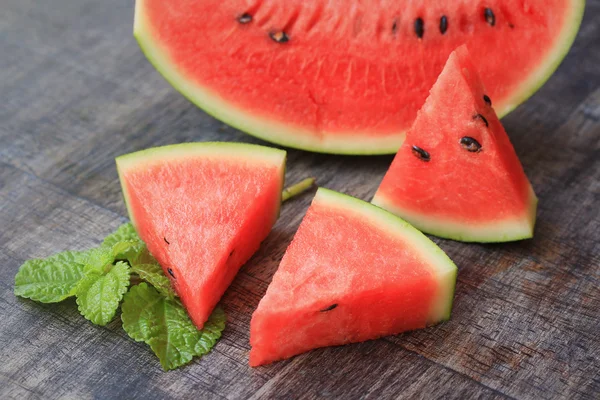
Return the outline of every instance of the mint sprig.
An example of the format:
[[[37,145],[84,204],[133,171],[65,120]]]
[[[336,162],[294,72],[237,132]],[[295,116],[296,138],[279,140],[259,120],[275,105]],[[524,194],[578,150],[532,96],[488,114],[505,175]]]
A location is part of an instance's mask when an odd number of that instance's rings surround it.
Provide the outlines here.
[[[14,295],[45,303],[58,302],[75,295],[79,310],[85,318],[98,325],[105,325],[113,320],[121,303],[123,327],[133,340],[146,342],[158,357],[165,371],[176,368],[189,362],[195,356],[200,356],[210,351],[220,336],[225,326],[226,317],[222,309],[216,309],[200,332],[192,323],[157,261],[150,253],[131,223],[122,225],[113,233],[106,237],[100,247],[86,251],[66,251],[44,259],[27,260],[20,268],[15,278]],[[131,275],[135,275],[145,282],[131,288]]]

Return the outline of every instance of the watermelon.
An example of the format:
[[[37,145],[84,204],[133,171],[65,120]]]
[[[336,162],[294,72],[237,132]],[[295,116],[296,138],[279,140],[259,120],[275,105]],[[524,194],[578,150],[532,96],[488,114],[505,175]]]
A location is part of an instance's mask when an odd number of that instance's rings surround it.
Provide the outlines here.
[[[179,296],[195,325],[200,329],[242,265],[254,254],[268,234],[279,215],[286,156],[284,151],[261,146],[231,143],[188,143],[150,149],[118,157],[117,167],[129,215],[134,226],[151,253],[159,262]]]
[[[450,317],[457,271],[456,267],[443,251],[420,232],[399,218],[369,203],[329,190],[320,188],[286,252],[274,277],[251,320],[251,340],[250,365],[256,366],[286,358],[315,348],[363,341],[432,325]]]
[[[424,232],[455,240],[481,242],[501,242],[529,238],[533,236],[537,199],[511,143],[492,106],[492,99],[484,87],[467,48],[463,45],[450,55],[447,63],[413,125],[374,197],[373,203],[400,216]]]
[[[174,87],[207,112],[237,128],[269,141],[292,147],[322,152],[356,154],[395,153],[452,50],[465,42],[471,50],[499,114],[504,115],[526,99],[545,82],[566,54],[578,30],[584,9],[584,0],[489,0],[485,2],[402,0],[373,2],[346,0],[331,1],[317,0],[291,1],[259,0],[136,0],[134,34],[147,57]]]

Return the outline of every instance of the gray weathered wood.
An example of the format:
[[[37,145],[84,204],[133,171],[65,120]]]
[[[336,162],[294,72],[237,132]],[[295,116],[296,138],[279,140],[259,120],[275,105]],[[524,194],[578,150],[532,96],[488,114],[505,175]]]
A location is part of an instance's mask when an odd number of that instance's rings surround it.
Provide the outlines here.
[[[126,219],[113,157],[142,148],[177,142],[217,140],[260,142],[207,116],[171,88],[144,58],[131,35],[132,2],[76,0],[3,0],[0,15],[0,279],[0,398],[284,398],[307,397],[366,398],[597,398],[600,391],[600,63],[600,0],[588,0],[583,26],[572,50],[555,75],[535,96],[503,120],[540,200],[538,222],[534,240],[500,245],[473,245],[434,239],[460,267],[453,319],[436,327],[361,344],[319,350],[254,370],[247,366],[249,320],[312,198],[309,194],[286,203],[278,223],[257,254],[244,267],[222,301],[230,319],[223,338],[212,353],[182,369],[165,374],[148,348],[127,338],[117,319],[104,328],[93,326],[80,317],[72,300],[52,306],[15,298],[11,291],[17,267],[27,258],[47,256],[57,251],[90,247]],[[392,156],[360,158],[322,155],[289,150],[287,179],[292,182],[311,175],[317,177],[320,185],[370,200]]]

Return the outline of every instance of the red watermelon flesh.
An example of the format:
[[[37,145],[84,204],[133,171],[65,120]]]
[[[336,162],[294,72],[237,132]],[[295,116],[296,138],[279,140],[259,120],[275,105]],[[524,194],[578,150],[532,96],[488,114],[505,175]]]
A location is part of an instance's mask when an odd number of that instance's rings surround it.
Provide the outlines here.
[[[387,212],[366,202],[326,189],[320,188],[283,258],[266,293],[252,317],[250,364],[256,366],[286,358],[315,348],[363,341],[428,326],[449,318],[451,309],[456,277],[456,267],[436,245],[407,223]]]
[[[196,326],[200,329],[242,265],[252,256],[269,233],[279,214],[285,164],[285,151],[260,146],[231,143],[187,143],[150,149],[118,157],[117,166],[129,215],[140,237],[171,279],[173,285]]]
[[[456,240],[482,242],[501,242],[532,237],[536,212],[537,199],[511,143],[491,104],[492,99],[487,93],[466,47],[462,46],[452,53],[400,149],[373,199],[374,203],[400,216],[424,232]],[[419,154],[421,148],[427,154]]]
[[[553,72],[568,50],[579,27],[585,0],[489,0],[485,2],[405,0],[384,1],[326,0],[287,1],[267,0],[137,0],[134,33],[147,57],[171,83],[192,101],[216,117],[242,130],[270,141],[294,147],[324,152],[358,154],[395,153],[452,50],[465,42],[469,47],[499,114],[504,115],[532,94]]]

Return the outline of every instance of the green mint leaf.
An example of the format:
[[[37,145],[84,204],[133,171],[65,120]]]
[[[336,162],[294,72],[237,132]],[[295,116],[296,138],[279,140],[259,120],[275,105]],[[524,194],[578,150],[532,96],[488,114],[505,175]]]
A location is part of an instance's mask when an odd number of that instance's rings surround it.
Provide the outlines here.
[[[113,319],[123,296],[130,284],[130,272],[129,265],[124,262],[117,262],[106,274],[93,270],[87,272],[85,277],[76,288],[77,302],[80,313],[87,319],[93,323],[99,325],[105,325]]]
[[[149,253],[148,249],[144,246],[140,251],[130,258],[128,259],[131,266],[132,265],[133,266],[143,264],[150,264],[159,265],[158,261]]]
[[[131,265],[131,260],[136,259],[146,248],[144,243],[140,241],[123,241],[115,243],[112,247],[112,254],[114,259],[119,260],[127,260]]]
[[[152,287],[144,283],[131,288],[124,298],[121,317],[124,329],[130,337],[137,341],[144,341],[150,346],[159,359],[161,364],[166,371],[188,363],[192,359],[194,354],[195,338],[198,332],[183,308],[177,302],[168,300]]]
[[[165,298],[157,291],[146,283],[141,283],[134,286],[125,294],[121,310],[122,312],[121,317],[124,329],[131,338],[137,341],[146,341],[160,334],[162,328],[153,317],[160,313],[160,309]]]
[[[131,223],[126,223],[119,226],[116,231],[106,237],[101,246],[108,248],[112,248],[115,259],[122,260],[127,260],[129,261],[145,248],[145,244],[140,239]]]
[[[103,247],[112,248],[115,259],[122,260],[130,260],[135,257],[145,248],[145,244],[140,239],[131,223],[124,223],[117,230],[105,238],[102,244]]]
[[[102,247],[93,249],[89,251],[87,259],[85,265],[85,272],[102,274],[108,270],[113,263],[115,259],[111,248],[106,247],[102,246]]]
[[[116,231],[106,237],[101,245],[103,246],[112,248],[116,244],[119,242],[140,242],[141,240],[137,234],[134,227],[131,223],[125,223],[118,227]]]
[[[226,314],[221,308],[216,307],[200,332],[201,333],[195,345],[195,355],[200,356],[206,354],[212,349],[220,337],[222,332],[225,328],[226,322]]]
[[[137,341],[142,341],[148,344],[159,359],[164,370],[171,370],[192,361],[193,356],[206,354],[214,345],[220,337],[225,325],[225,313],[218,308],[209,319],[202,330],[197,330],[179,301],[169,299],[161,295],[157,290],[145,283],[142,283],[131,288],[125,296],[122,307],[122,320],[124,329],[130,337]]]
[[[134,264],[132,267],[132,272],[136,273],[140,278],[150,284],[164,296],[171,299],[177,297],[173,289],[172,289],[170,280],[164,273],[161,267],[157,264]]]
[[[14,291],[15,295],[44,303],[50,303],[59,302],[75,294],[74,289],[84,276],[84,265],[88,256],[88,252],[72,251],[67,251],[59,253],[45,259],[32,259],[25,262],[20,268],[15,278],[15,286]]]

